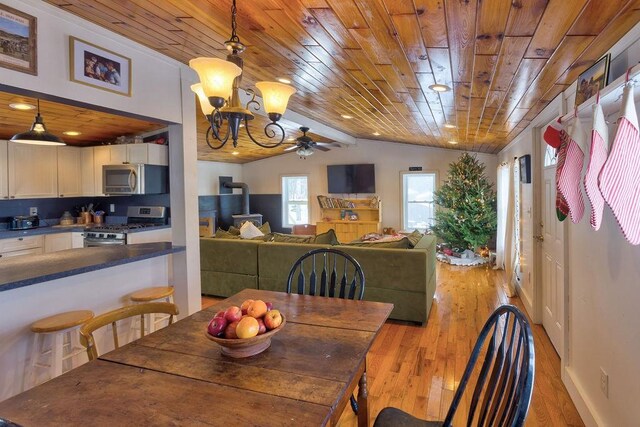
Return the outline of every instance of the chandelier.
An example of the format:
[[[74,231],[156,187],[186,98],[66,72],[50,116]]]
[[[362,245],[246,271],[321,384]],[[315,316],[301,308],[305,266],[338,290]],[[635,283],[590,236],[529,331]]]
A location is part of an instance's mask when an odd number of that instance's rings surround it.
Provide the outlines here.
[[[264,134],[273,142],[260,142],[251,135],[248,122],[255,117],[249,109],[250,105],[257,112],[260,108],[260,103],[255,99],[256,95],[252,89],[244,89],[245,93],[252,97],[243,108],[239,95],[239,86],[242,78],[243,66],[243,60],[240,56],[246,47],[240,40],[236,33],[236,0],[232,2],[232,30],[230,39],[225,42],[226,49],[230,52],[225,59],[199,57],[190,60],[189,65],[198,75],[200,82],[191,86],[192,91],[198,95],[201,108],[210,125],[206,134],[206,143],[213,149],[221,149],[230,138],[236,148],[240,128],[243,121],[247,136],[257,145],[264,148],[273,148],[283,144],[285,133],[283,128],[278,122],[284,113],[290,96],[296,92],[295,88],[286,84],[275,82],[259,82],[255,85],[261,93],[265,109],[271,122],[264,127]],[[223,135],[223,126],[227,127]]]

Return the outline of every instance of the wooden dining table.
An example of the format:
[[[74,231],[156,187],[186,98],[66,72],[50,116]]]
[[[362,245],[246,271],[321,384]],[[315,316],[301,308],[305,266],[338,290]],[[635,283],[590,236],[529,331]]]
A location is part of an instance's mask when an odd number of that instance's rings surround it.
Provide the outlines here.
[[[251,289],[246,289],[229,298],[116,350],[110,352],[61,376],[0,403],[0,416],[25,426],[68,425],[116,426],[123,425],[163,425],[315,426],[336,425],[358,384],[358,426],[369,426],[366,379],[366,354],[393,308],[393,304],[309,296]],[[221,348],[205,336],[207,325],[216,312],[231,305],[239,305],[246,299],[260,299],[270,302],[286,316],[286,323],[281,331],[272,337],[271,346],[261,354],[237,360],[221,354]]]

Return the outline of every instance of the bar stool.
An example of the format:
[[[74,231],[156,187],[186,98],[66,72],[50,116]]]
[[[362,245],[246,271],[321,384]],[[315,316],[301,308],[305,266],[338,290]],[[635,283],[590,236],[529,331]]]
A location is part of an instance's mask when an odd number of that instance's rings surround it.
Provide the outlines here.
[[[30,328],[34,335],[30,364],[30,372],[25,377],[27,381],[25,389],[38,385],[38,370],[45,367],[49,370],[49,379],[54,378],[73,368],[73,357],[79,354],[86,354],[86,350],[79,344],[78,330],[80,326],[95,316],[91,310],[77,310],[56,314],[39,320],[33,323]],[[41,360],[44,356],[48,357],[50,361]],[[67,369],[63,366],[68,359]],[[46,345],[46,341],[50,341],[49,346]]]
[[[134,303],[163,302],[173,303],[174,288],[171,286],[161,286],[159,287],[153,287],[145,288],[135,292],[130,295],[130,300]],[[145,331],[145,335],[153,332],[157,329],[157,325],[165,321],[168,321],[171,316],[158,313],[149,315],[149,320],[145,322],[145,327],[149,330]],[[139,330],[140,326],[140,321],[137,317],[132,323],[132,330]]]

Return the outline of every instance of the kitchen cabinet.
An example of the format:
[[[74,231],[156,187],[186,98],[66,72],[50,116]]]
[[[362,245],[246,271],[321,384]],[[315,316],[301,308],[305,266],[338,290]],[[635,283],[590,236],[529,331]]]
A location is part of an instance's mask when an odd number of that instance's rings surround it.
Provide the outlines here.
[[[78,172],[82,170],[82,151],[79,147],[63,146],[57,148],[57,166],[58,188],[58,197],[74,197],[83,195],[82,190],[82,174]]]
[[[172,232],[171,228],[163,228],[158,230],[147,230],[139,232],[128,233],[127,238],[127,244],[147,243],[158,242],[172,242]]]
[[[94,176],[94,195],[104,195],[103,190],[103,177],[102,166],[105,165],[111,164],[111,146],[100,146],[96,147],[93,147],[93,154]]]
[[[126,145],[127,149],[127,161],[130,163],[141,163],[157,165],[168,165],[168,146],[146,143],[142,144],[130,144]]]
[[[8,142],[8,180],[9,198],[50,198],[58,196],[57,161],[57,147],[24,144]]]
[[[68,249],[72,248],[72,232],[67,232],[63,233],[50,234],[44,235],[44,253],[49,253]]]
[[[110,150],[110,164],[122,164],[128,162],[128,152],[127,145],[113,145],[109,146]]]
[[[76,248],[80,248],[84,247],[84,232],[72,232],[71,235],[71,247],[75,249]]]
[[[98,194],[96,191],[94,169],[94,147],[84,147],[79,149],[81,158],[80,172],[81,192],[83,196],[92,196]]]
[[[43,253],[43,235],[37,236],[28,236],[16,237],[4,239],[0,239],[0,262],[4,259],[10,257],[23,255],[38,254]]]
[[[0,140],[0,199],[9,199],[8,184],[8,172],[7,174],[8,166],[8,142],[5,140]]]

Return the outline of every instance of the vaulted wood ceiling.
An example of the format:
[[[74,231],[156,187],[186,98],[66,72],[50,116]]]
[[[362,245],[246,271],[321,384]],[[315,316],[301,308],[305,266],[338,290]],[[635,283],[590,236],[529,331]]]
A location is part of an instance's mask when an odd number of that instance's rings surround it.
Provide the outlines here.
[[[238,0],[238,34],[246,46],[243,85],[252,87],[256,81],[287,77],[298,90],[290,102],[290,109],[357,137],[440,147],[451,147],[446,141],[457,140],[458,148],[495,154],[525,128],[539,112],[640,20],[640,0]],[[229,39],[231,0],[46,0],[57,6],[185,63],[197,56],[226,57],[223,41]],[[452,87],[452,92],[436,93],[427,87],[436,82]],[[455,129],[444,128],[445,123],[457,125]],[[343,114],[354,116],[351,120],[341,118]],[[198,144],[204,145],[202,129]],[[237,159],[242,160],[244,145]]]

